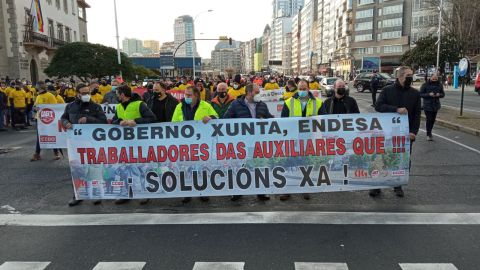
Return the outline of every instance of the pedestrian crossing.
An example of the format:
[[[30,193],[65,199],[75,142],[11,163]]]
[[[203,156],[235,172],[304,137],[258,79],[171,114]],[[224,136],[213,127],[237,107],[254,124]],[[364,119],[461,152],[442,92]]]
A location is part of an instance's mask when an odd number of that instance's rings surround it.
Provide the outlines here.
[[[349,263],[329,262],[294,262],[291,269],[298,270],[349,270]],[[246,262],[195,262],[192,270],[245,270]],[[141,270],[148,265],[147,262],[98,262],[92,270]],[[403,270],[460,270],[454,264],[448,263],[399,263],[398,266]],[[46,270],[51,263],[52,262],[32,262],[8,261],[0,265],[0,270]]]

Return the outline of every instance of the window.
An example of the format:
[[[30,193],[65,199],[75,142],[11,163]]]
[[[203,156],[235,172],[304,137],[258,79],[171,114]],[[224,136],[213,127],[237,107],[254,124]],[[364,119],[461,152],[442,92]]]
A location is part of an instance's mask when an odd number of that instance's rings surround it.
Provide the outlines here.
[[[55,5],[57,9],[60,9],[61,7],[60,0],[55,0]]]
[[[70,29],[71,28],[65,27],[65,42],[66,40],[69,44],[71,42]]]
[[[402,45],[393,45],[389,46],[383,46],[384,52],[385,53],[402,53]]]
[[[382,8],[379,8],[378,11],[378,16],[382,16],[383,11]]]
[[[74,36],[72,37],[74,38],[73,41],[76,42],[77,42],[77,32],[75,31],[73,31]]]
[[[369,22],[356,23],[355,25],[355,31],[370,30],[373,28],[373,21],[371,21]]]
[[[51,5],[52,4],[52,0],[47,0],[47,2],[46,0],[47,4]]]
[[[383,15],[387,15],[401,13],[403,12],[403,6],[401,3],[400,5],[388,6],[384,7],[383,10]]]
[[[383,32],[382,35],[382,39],[389,39],[400,38],[402,35],[402,31],[392,31],[388,32]]]
[[[356,54],[371,54],[375,53],[374,47],[369,47],[367,48],[356,48],[355,51]]]
[[[63,25],[58,23],[57,24],[57,37],[58,39],[63,41],[64,39],[63,29]]]
[[[382,25],[383,26],[378,28],[394,27],[401,26],[402,26],[402,18],[394,18],[396,19],[391,19],[383,20]]]
[[[357,11],[356,16],[357,19],[368,18],[373,17],[373,9],[369,9],[365,10]]]
[[[372,34],[364,34],[362,35],[357,35],[355,36],[355,40],[356,42],[365,41],[371,41],[372,39]]]
[[[357,2],[359,6],[362,5],[371,4],[375,2],[374,0],[356,0],[359,2]]]
[[[83,15],[85,15],[83,11],[83,8],[79,6],[78,9],[79,18],[85,19],[85,16]]]
[[[63,3],[64,7],[64,11],[67,15],[68,13],[68,7],[67,0],[64,0]]]
[[[71,0],[71,3],[72,15],[76,15],[75,10],[76,10],[75,5],[75,0]]]
[[[54,27],[54,25],[53,20],[49,19],[48,20],[48,34],[49,38],[55,38]]]

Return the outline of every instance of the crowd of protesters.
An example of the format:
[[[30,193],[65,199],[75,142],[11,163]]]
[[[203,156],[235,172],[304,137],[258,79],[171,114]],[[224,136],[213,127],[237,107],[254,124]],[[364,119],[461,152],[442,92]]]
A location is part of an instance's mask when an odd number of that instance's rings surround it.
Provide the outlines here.
[[[335,82],[333,95],[324,100],[313,95],[310,90],[319,90],[319,85],[314,76],[303,79],[298,77],[290,78],[282,76],[248,76],[236,75],[229,78],[219,76],[212,78],[197,78],[179,77],[128,83],[119,78],[115,79],[103,78],[92,80],[88,83],[77,83],[73,80],[41,81],[34,86],[26,80],[0,81],[0,130],[5,130],[9,125],[16,130],[24,129],[31,125],[37,105],[67,103],[65,111],[61,118],[62,125],[68,130],[74,124],[92,124],[107,123],[107,117],[99,104],[116,104],[116,112],[111,124],[132,127],[138,124],[166,122],[197,121],[208,122],[212,119],[249,118],[265,119],[273,117],[266,104],[257,98],[261,88],[266,91],[282,88],[286,89],[283,95],[284,105],[280,117],[307,117],[328,114],[343,114],[360,113],[356,100],[346,93],[346,84],[341,78]],[[401,67],[397,73],[397,82],[392,86],[386,87],[375,102],[375,107],[378,112],[396,112],[408,115],[410,126],[410,138],[413,142],[418,131],[420,122],[420,93],[411,86],[413,72],[409,68]],[[431,98],[429,111],[438,110],[437,98],[443,97],[442,91],[436,90],[434,81],[422,89],[422,97]],[[31,161],[41,160],[38,133],[36,149]],[[179,101],[171,94],[172,90],[182,92],[184,97]],[[61,159],[61,149],[54,149],[54,160]],[[402,187],[395,187],[396,196],[403,196]],[[430,113],[429,125],[433,127],[435,113]],[[68,204],[74,206],[81,202],[74,197]],[[259,200],[269,200],[269,195],[258,195]],[[290,194],[280,195],[280,200],[289,200]],[[376,197],[380,194],[379,190],[374,190],[369,194]],[[116,200],[117,204],[128,202],[128,199]],[[231,196],[232,201],[239,200],[242,196]],[[309,194],[302,194],[305,200],[311,199]],[[184,203],[190,202],[191,198],[183,198]],[[201,201],[208,201],[208,197],[201,197]],[[149,200],[140,200],[141,205]],[[102,202],[97,200],[95,204]]]

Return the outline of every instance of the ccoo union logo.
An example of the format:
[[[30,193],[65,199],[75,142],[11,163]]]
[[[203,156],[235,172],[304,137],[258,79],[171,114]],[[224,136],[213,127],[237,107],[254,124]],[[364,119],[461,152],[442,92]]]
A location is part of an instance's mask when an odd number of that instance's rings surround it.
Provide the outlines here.
[[[41,122],[47,125],[51,123],[55,120],[55,113],[52,109],[46,108],[44,109],[42,109],[39,113],[40,118]]]

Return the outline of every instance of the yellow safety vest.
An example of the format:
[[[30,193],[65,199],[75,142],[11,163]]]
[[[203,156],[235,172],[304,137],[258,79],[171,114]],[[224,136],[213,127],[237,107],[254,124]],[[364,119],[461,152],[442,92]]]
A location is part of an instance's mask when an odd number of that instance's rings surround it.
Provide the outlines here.
[[[133,101],[128,104],[126,109],[125,110],[122,104],[117,104],[116,109],[117,118],[124,120],[134,120],[142,117],[140,110],[140,106],[142,102],[143,101]]]
[[[292,97],[286,100],[285,103],[289,110],[289,117],[302,117],[303,115],[302,105],[300,100]],[[311,99],[311,98],[307,101],[306,110],[306,117],[319,115],[318,114],[318,109],[322,107],[323,102],[321,99],[317,98]]]
[[[196,111],[193,119],[198,121],[201,120],[206,116],[214,116],[218,118],[218,114],[217,113],[214,109],[208,102],[204,101],[201,100]],[[181,101],[176,107],[174,113],[172,117],[172,122],[179,122],[184,121],[183,111],[182,108],[183,104]]]

